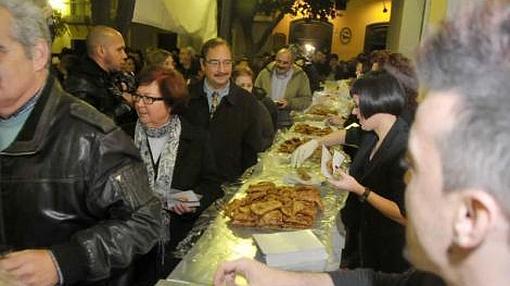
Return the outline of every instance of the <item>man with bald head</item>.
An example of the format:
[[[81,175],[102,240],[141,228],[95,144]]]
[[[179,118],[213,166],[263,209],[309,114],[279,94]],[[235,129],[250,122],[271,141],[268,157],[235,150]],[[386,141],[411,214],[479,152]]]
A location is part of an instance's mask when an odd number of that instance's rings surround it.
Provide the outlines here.
[[[121,70],[122,65],[127,57],[125,50],[125,44],[122,35],[115,29],[105,26],[96,26],[91,31],[87,39],[87,46],[88,56],[100,66],[104,70],[108,72],[112,72]]]
[[[293,124],[290,115],[290,111],[295,110],[303,110],[309,106],[312,98],[308,76],[301,68],[294,64],[294,57],[289,49],[283,48],[277,52],[275,60],[269,64],[261,71],[257,77],[254,85],[265,90],[270,98],[274,100],[278,108],[278,113],[277,128],[283,128],[288,127]]]
[[[101,112],[109,116],[119,125],[123,125],[129,123],[130,119],[129,115],[132,111],[125,101],[122,92],[115,82],[112,76],[121,70],[123,64],[127,56],[125,52],[125,43],[121,34],[115,29],[105,26],[96,26],[90,32],[87,39],[87,56],[82,60],[81,64],[74,67],[69,71],[69,75],[64,85],[65,90],[81,99],[85,100]]]

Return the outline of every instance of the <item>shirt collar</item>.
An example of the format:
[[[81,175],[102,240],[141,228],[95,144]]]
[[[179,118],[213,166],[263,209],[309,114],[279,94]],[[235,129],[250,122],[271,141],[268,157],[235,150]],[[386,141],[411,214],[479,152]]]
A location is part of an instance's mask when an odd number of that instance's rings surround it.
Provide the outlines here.
[[[211,96],[213,92],[217,92],[220,97],[221,98],[227,95],[228,95],[230,87],[230,80],[225,87],[220,90],[216,90],[211,87],[208,83],[207,77],[204,81],[204,91],[207,95],[209,97]]]
[[[1,118],[0,116],[0,121],[4,121],[13,120],[26,112],[27,112],[31,111],[37,102],[42,92],[43,88],[42,86],[27,102],[16,111],[12,114],[6,118]]]
[[[281,75],[277,73],[276,66],[275,69],[273,71],[273,75],[278,79],[283,79],[281,80],[286,79],[291,77],[289,76],[291,76],[293,72],[293,68],[292,67],[285,73]]]

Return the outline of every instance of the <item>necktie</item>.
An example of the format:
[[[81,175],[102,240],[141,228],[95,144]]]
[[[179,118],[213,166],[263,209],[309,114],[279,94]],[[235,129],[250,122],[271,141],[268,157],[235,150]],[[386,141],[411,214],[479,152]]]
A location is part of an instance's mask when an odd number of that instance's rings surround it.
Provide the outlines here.
[[[219,104],[219,94],[217,92],[213,92],[211,99],[211,103],[210,118],[212,118],[213,117],[216,110]]]

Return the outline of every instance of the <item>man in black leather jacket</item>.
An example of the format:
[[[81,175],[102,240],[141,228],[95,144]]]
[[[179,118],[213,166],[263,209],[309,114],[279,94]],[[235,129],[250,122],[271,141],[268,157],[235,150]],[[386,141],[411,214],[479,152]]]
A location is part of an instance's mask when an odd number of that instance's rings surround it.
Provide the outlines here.
[[[160,228],[160,202],[150,191],[144,167],[137,150],[128,137],[108,118],[80,100],[64,92],[57,81],[49,77],[48,64],[51,52],[49,33],[40,9],[29,0],[0,0],[0,272],[25,285],[131,285],[129,266],[135,258],[149,251],[158,239]]]
[[[130,97],[126,92],[132,92],[137,88],[126,81],[123,85],[118,79],[122,69],[122,64],[126,61],[125,44],[122,35],[114,29],[106,26],[96,26],[90,32],[87,39],[87,56],[82,59],[79,65],[70,68],[68,77],[63,84],[65,90],[75,96],[89,103],[101,112],[107,115],[111,118],[129,134],[132,135],[136,116],[134,110],[129,104]],[[131,85],[131,89],[127,88]]]

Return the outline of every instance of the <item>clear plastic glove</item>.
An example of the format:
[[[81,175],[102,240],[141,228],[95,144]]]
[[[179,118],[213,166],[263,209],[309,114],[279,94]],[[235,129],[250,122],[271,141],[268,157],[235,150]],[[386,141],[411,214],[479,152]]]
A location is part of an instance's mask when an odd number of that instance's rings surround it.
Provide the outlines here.
[[[314,139],[300,146],[292,153],[291,158],[291,166],[294,167],[298,167],[307,159],[311,156],[317,147],[319,147],[319,141]]]

